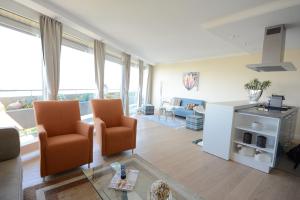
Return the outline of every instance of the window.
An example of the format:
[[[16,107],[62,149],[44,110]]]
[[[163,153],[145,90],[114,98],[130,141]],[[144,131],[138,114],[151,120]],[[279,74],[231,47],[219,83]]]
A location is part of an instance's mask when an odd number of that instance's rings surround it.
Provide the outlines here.
[[[39,37],[20,31],[2,26],[0,26],[0,53],[1,57],[0,62],[0,107],[2,107],[6,110],[6,114],[12,119],[6,122],[0,121],[2,123],[16,126],[20,128],[21,145],[35,141],[36,132],[34,128],[35,125],[32,107],[32,100],[42,99],[42,59],[41,42]]]
[[[94,59],[93,54],[66,46],[62,45],[61,54],[60,79],[60,87],[59,92],[58,99],[62,100],[66,99],[71,100],[75,99],[80,101],[80,110],[82,118],[83,119],[89,122],[93,120],[92,119],[91,110],[89,100],[95,97],[96,87],[94,79],[95,75],[94,66]]]
[[[129,94],[129,114],[131,115],[136,114],[137,109],[138,105],[137,106],[138,102],[139,81],[139,69],[137,65],[132,65],[130,69],[130,77]]]
[[[121,93],[122,77],[122,65],[118,63],[107,60],[105,61],[104,80],[104,97],[107,99],[112,99],[121,98],[120,93]]]
[[[41,43],[40,38],[35,36],[14,30],[6,27],[0,26],[0,53],[1,57],[0,62],[0,83],[1,97],[16,96],[22,96],[41,95],[42,85],[42,60]]]

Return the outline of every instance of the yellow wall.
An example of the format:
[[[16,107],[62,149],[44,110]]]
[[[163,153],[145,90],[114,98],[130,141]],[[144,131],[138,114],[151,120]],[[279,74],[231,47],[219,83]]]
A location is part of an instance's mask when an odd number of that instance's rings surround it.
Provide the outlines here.
[[[300,49],[296,50],[290,50],[286,52],[285,61],[292,61],[298,69],[297,71],[289,72],[263,72],[259,73],[245,68],[246,64],[261,63],[261,54],[257,54],[241,56],[237,56],[222,58],[185,62],[173,64],[161,64],[154,67],[153,78],[153,102],[155,106],[159,106],[160,102],[160,87],[162,87],[163,98],[180,97],[203,99],[209,102],[231,101],[238,100],[247,100],[247,93],[243,87],[245,83],[254,78],[258,78],[260,80],[272,80],[272,86],[265,91],[262,98],[264,100],[273,93],[285,95],[286,99],[286,104],[300,107]],[[199,90],[186,91],[182,83],[182,74],[185,72],[200,72]],[[298,117],[297,137],[300,137],[300,117]]]

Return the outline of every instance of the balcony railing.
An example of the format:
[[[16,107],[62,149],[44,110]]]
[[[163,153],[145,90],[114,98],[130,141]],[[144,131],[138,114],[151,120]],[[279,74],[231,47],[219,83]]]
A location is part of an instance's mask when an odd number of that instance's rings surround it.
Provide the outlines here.
[[[21,144],[24,145],[36,141],[36,135],[37,137],[35,126],[34,115],[32,107],[32,102],[36,100],[42,100],[42,90],[0,90],[0,112],[2,112],[3,119],[6,119],[0,122],[0,126],[4,127],[7,126],[14,126],[20,130],[20,134]],[[89,100],[95,97],[95,90],[89,89],[61,89],[58,95],[58,99],[63,100],[75,100],[75,99],[80,101],[80,108],[81,116],[85,121],[90,122],[92,121],[91,110]],[[20,102],[21,103],[14,108],[8,106],[16,102]]]
[[[36,133],[34,117],[34,113],[32,107],[32,102],[36,100],[43,100],[42,90],[0,90],[0,110],[7,115],[6,121],[1,120],[0,126],[13,126],[17,127],[20,131],[21,143],[24,145],[36,140]],[[92,114],[90,105],[89,100],[95,98],[95,94],[96,90],[90,89],[59,89],[58,100],[79,100],[80,104],[80,111],[82,119],[90,123],[92,122]],[[131,115],[136,113],[137,103],[137,93],[130,91],[129,93],[130,113]],[[108,90],[105,94],[105,98],[110,99],[116,98],[120,98],[120,90]],[[18,108],[12,109],[8,109],[8,105],[15,102],[20,102],[23,106]],[[3,105],[1,109],[1,104]]]

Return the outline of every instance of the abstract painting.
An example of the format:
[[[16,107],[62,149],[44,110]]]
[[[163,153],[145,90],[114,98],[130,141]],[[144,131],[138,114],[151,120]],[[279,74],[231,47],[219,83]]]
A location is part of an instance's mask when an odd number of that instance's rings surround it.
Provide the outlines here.
[[[198,90],[199,84],[199,72],[187,72],[183,74],[183,84],[186,89],[190,91],[191,90],[194,88],[196,88],[196,90]]]

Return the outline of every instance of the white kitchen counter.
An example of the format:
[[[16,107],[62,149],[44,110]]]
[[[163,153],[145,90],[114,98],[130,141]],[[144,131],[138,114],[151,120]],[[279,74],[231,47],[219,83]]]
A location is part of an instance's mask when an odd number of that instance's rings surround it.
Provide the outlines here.
[[[205,116],[204,128],[203,133],[203,149],[204,151],[222,158],[228,160],[230,159],[230,152],[231,140],[233,128],[233,124],[234,114],[236,110],[240,109],[249,108],[255,106],[255,104],[249,104],[248,101],[233,101],[229,102],[219,102],[207,103],[206,107]]]

